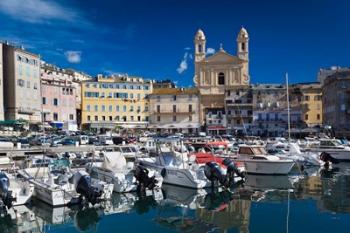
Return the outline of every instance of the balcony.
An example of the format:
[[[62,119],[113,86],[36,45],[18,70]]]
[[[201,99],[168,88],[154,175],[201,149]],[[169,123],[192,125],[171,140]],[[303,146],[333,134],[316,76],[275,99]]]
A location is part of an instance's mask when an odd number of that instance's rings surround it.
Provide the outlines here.
[[[192,115],[196,113],[195,111],[177,111],[175,112],[170,110],[168,111],[164,110],[166,111],[162,111],[158,112],[159,111],[154,111],[153,114],[160,115]]]

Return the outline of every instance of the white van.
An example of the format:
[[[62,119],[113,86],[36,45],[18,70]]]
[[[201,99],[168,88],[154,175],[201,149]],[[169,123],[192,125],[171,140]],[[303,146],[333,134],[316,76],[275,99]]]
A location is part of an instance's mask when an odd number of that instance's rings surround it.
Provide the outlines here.
[[[79,141],[80,145],[85,145],[89,144],[89,137],[86,135],[80,135],[79,137]]]
[[[113,142],[112,137],[105,135],[101,135],[97,137],[99,138],[99,143],[102,145],[113,145]]]

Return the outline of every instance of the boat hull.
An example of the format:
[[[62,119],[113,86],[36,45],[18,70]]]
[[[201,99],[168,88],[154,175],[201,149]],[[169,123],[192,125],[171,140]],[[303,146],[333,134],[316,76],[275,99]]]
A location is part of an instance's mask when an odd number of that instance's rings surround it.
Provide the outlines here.
[[[292,161],[278,161],[258,160],[246,160],[242,161],[244,163],[245,171],[246,173],[251,174],[272,175],[285,175],[289,174],[293,167],[295,163]]]

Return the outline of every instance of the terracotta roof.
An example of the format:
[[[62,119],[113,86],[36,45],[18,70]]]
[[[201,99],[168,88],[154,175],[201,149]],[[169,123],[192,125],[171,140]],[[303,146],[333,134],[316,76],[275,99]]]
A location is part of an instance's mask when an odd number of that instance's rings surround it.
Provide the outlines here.
[[[179,95],[184,94],[182,95],[189,94],[193,94],[195,95],[199,93],[198,89],[194,88],[156,88],[158,89],[154,89],[152,93],[154,95]]]

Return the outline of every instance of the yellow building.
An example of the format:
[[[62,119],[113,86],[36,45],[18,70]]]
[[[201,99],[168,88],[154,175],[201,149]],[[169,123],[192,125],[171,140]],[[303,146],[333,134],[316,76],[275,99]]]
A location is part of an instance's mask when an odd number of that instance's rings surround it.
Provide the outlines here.
[[[322,125],[323,121],[322,120],[322,91],[320,83],[298,83],[300,84],[295,84],[291,86],[292,107],[299,107],[302,112],[302,120],[310,127],[318,125]]]
[[[127,77],[116,75],[105,77],[99,75],[97,78],[82,82],[82,127],[87,128],[101,130],[110,130],[119,126],[123,128],[143,128],[147,127],[149,118],[149,104],[148,95],[152,93],[152,81],[137,77]]]

